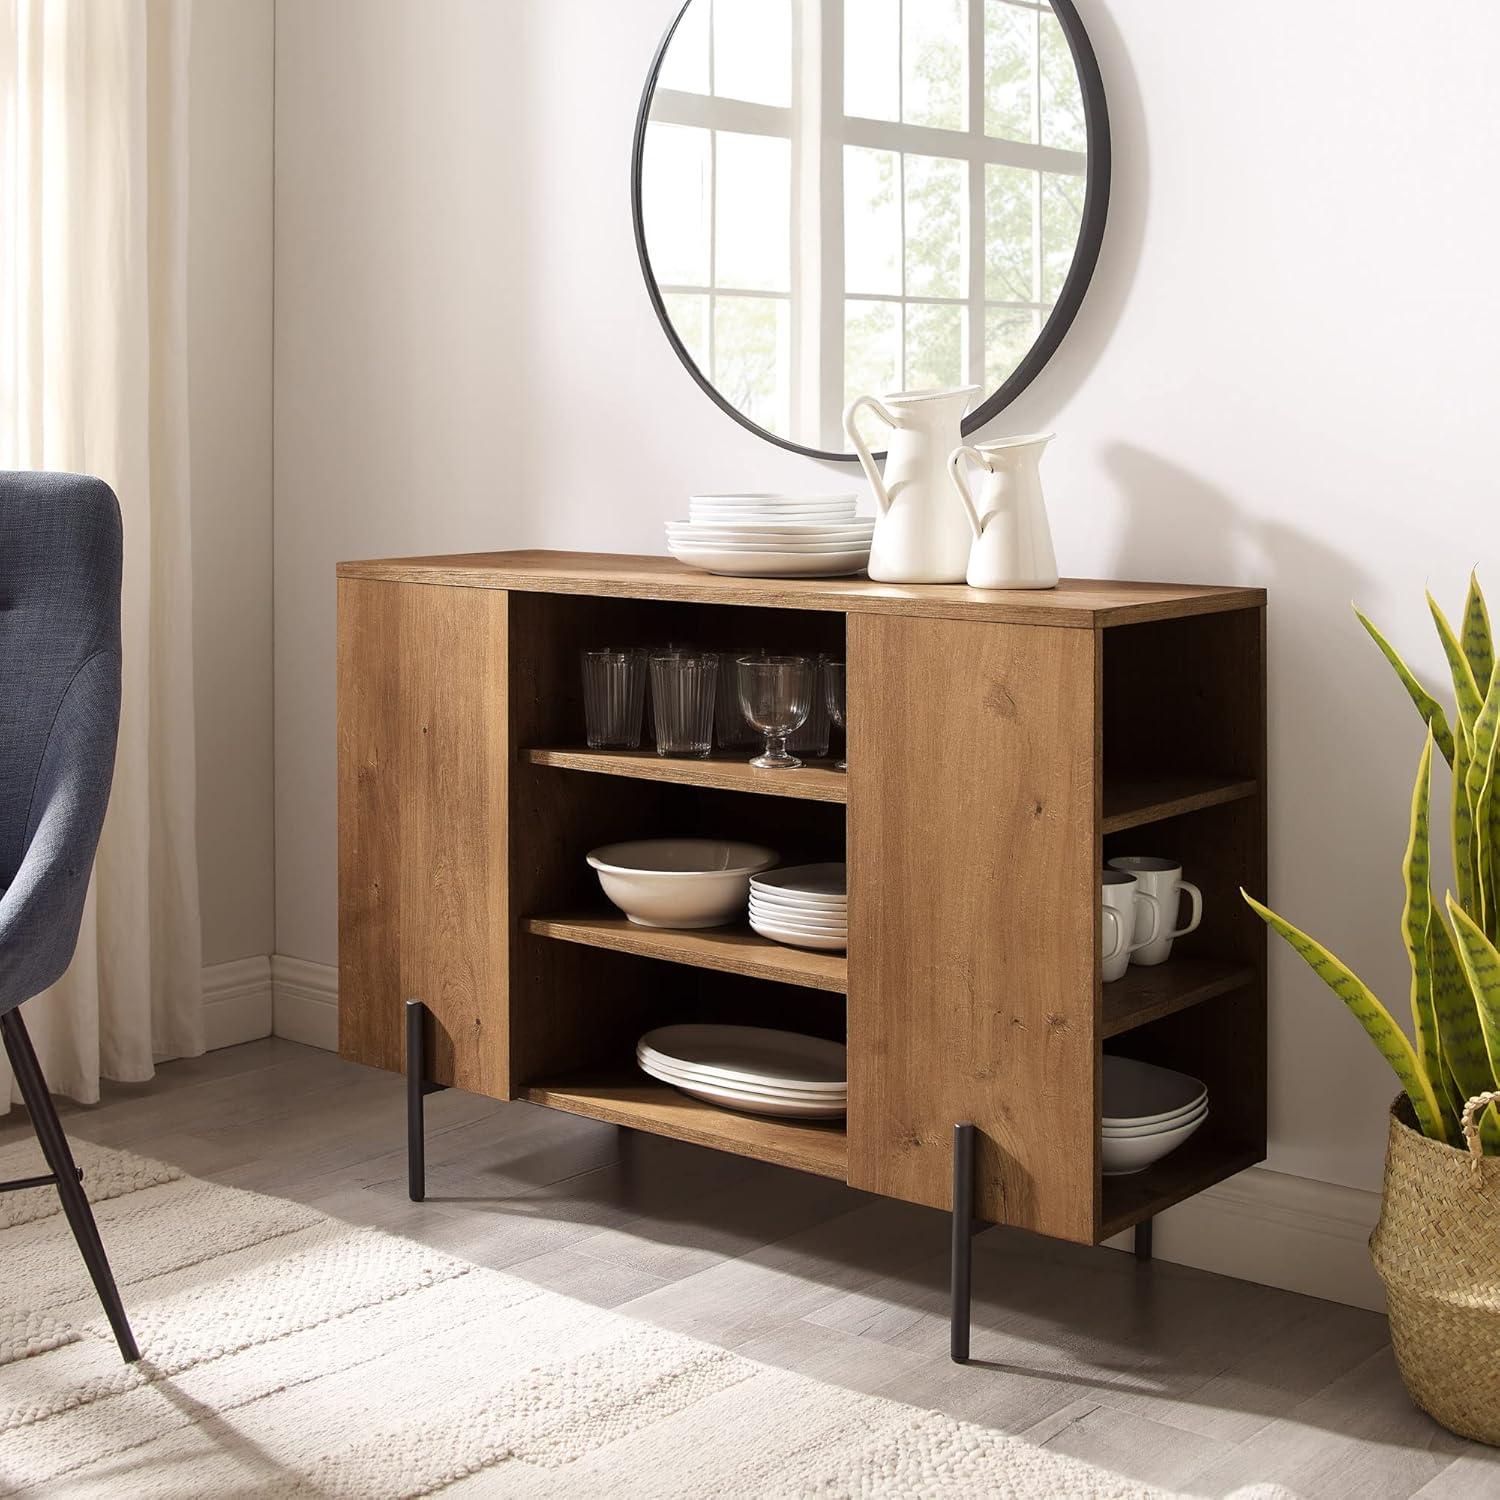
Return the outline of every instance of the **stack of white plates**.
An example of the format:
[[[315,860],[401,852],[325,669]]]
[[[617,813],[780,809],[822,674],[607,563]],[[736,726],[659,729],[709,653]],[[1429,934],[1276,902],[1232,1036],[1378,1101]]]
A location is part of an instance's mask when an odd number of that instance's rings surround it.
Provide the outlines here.
[[[746,1113],[805,1119],[838,1118],[847,1112],[847,1061],[845,1045],[792,1032],[736,1025],[696,1024],[666,1026],[647,1033],[637,1043],[637,1062],[645,1073],[694,1097]]]
[[[855,516],[856,497],[852,494],[824,495],[739,494],[691,496],[689,519],[666,524],[669,551],[681,561],[709,572],[738,576],[819,577],[838,576],[863,570],[868,561],[875,521]]]
[[[1102,1168],[1104,1175],[1124,1175],[1144,1170],[1184,1143],[1208,1118],[1207,1088],[1199,1080],[1180,1072],[1136,1060],[1105,1055],[1103,1065]]]
[[[757,933],[782,943],[820,950],[842,950],[847,948],[847,873],[843,861],[777,869],[750,877],[749,902],[749,923]]]

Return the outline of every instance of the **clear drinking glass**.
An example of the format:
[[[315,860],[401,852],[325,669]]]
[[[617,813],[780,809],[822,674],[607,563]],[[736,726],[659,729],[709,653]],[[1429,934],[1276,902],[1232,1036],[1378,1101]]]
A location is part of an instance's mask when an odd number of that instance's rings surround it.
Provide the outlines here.
[[[846,689],[846,663],[825,658],[823,662],[823,683],[827,710],[832,720],[847,736]],[[836,769],[847,770],[847,759],[841,759],[836,764]]]
[[[738,660],[766,655],[762,649],[745,648],[721,654],[718,686],[716,691],[715,710],[715,743],[721,749],[734,749],[759,745],[761,738],[745,718],[741,708],[736,679]]]
[[[820,759],[827,756],[830,742],[830,722],[824,683],[824,656],[809,656],[813,673],[811,703],[808,714],[801,727],[788,738],[788,749],[794,753]]]
[[[714,653],[675,650],[651,656],[652,701],[658,754],[707,757],[712,747],[715,700],[719,666],[718,656]]]
[[[640,747],[647,662],[643,653],[629,648],[600,648],[581,652],[587,743],[590,749],[624,748],[633,749]]]
[[[752,766],[768,769],[798,768],[803,762],[787,751],[787,737],[802,725],[811,708],[815,675],[813,662],[802,656],[743,657],[737,665],[737,686],[742,709],[748,722],[767,737],[765,752],[749,761]]]

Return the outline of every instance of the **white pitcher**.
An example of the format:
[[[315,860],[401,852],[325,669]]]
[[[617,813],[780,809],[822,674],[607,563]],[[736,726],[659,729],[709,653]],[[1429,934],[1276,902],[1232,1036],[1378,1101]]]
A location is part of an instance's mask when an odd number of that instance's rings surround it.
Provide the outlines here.
[[[950,477],[969,521],[972,541],[965,579],[971,587],[991,589],[1047,589],[1057,586],[1059,576],[1039,473],[1040,458],[1054,433],[1028,435],[954,448],[948,460]],[[977,505],[970,491],[964,468],[966,459],[986,471]]]
[[[870,579],[896,583],[962,583],[970,551],[968,529],[947,495],[943,464],[954,443],[961,440],[960,418],[980,387],[965,387],[897,393],[880,399],[867,395],[856,398],[845,410],[844,427],[872,488],[878,511],[868,569]],[[867,407],[892,429],[883,477],[853,420],[860,407]]]

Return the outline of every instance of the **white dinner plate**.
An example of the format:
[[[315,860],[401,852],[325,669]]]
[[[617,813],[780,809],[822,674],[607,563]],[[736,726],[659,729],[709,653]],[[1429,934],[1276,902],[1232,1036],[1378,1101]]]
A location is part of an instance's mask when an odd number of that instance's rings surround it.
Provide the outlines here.
[[[857,508],[855,501],[851,499],[846,501],[808,502],[782,506],[734,505],[717,505],[695,502],[690,503],[689,514],[699,516],[721,516],[744,515],[771,520],[792,519],[801,515],[840,516],[854,516]]]
[[[848,915],[846,907],[795,902],[763,895],[751,890],[749,894],[749,903],[752,908],[757,908],[772,916],[779,914],[792,918],[800,918],[815,922],[828,922],[846,924]]]
[[[726,1084],[745,1083],[762,1086],[786,1084],[805,1090],[847,1092],[847,1049],[842,1043],[778,1029],[731,1024],[689,1023],[656,1028],[639,1038],[637,1052],[672,1067],[710,1070]]]
[[[841,916],[821,917],[811,917],[799,912],[792,912],[758,903],[752,898],[748,907],[749,919],[790,930],[804,931],[812,935],[847,935],[848,928],[847,918]]]
[[[826,862],[806,865],[781,867],[751,876],[752,890],[787,899],[805,900],[821,905],[845,905],[847,901],[847,864],[843,862]]]
[[[711,1073],[683,1067],[672,1067],[661,1060],[637,1055],[637,1063],[643,1070],[660,1079],[684,1086],[705,1085],[742,1094],[753,1099],[774,1099],[794,1103],[827,1105],[846,1102],[848,1094],[829,1091],[804,1090],[787,1087],[766,1087],[741,1083],[729,1084]]]
[[[690,1096],[721,1107],[748,1114],[776,1118],[814,1120],[843,1118],[847,1113],[847,1101],[841,1101],[822,1104],[773,1099],[740,1093],[727,1087],[701,1082],[688,1083],[662,1077],[661,1081]],[[647,1073],[656,1076],[650,1068],[644,1068]]]
[[[700,551],[705,550],[729,554],[740,553],[774,553],[787,555],[841,553],[857,550],[868,553],[872,544],[870,539],[859,540],[799,541],[753,541],[735,538],[681,537],[668,537],[667,543],[670,550]]]
[[[822,935],[803,929],[796,929],[779,922],[773,922],[757,915],[752,915],[749,922],[753,931],[773,941],[788,945],[823,951],[840,951],[848,948],[847,933]]]
[[[779,541],[838,540],[873,535],[874,520],[841,522],[779,522],[711,523],[699,521],[679,521],[665,523],[667,535],[690,537],[700,535],[709,535],[759,540],[774,539]]]
[[[815,578],[838,577],[862,573],[869,562],[870,546],[844,552],[832,551],[809,553],[778,551],[745,552],[730,550],[669,546],[672,555],[689,566],[723,576],[750,577]]]

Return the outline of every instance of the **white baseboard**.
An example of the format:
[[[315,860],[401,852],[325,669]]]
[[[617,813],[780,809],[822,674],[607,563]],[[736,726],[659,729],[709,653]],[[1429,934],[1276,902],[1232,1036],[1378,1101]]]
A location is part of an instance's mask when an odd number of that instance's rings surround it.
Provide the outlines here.
[[[338,1044],[337,1009],[337,967],[277,954],[271,960],[274,1035],[335,1052]]]
[[[273,1030],[272,964],[269,957],[262,955],[204,967],[202,978],[204,1003],[204,1043],[207,1050],[232,1046],[270,1036]]]
[[[1159,1216],[1154,1227],[1153,1252],[1160,1259],[1339,1302],[1384,1311],[1383,1293],[1366,1245],[1379,1213],[1379,1194],[1254,1167]],[[275,954],[272,958],[241,961],[246,966],[260,965],[271,1026],[254,1034],[270,1034],[329,1050],[337,1050],[337,967]],[[1130,1232],[1108,1242],[1119,1249],[1131,1247]],[[221,970],[239,969],[241,965],[222,965]]]
[[[1385,1310],[1383,1291],[1370,1259],[1368,1240],[1380,1211],[1380,1194],[1253,1167],[1159,1216],[1154,1226],[1153,1254],[1166,1260],[1377,1311]],[[1122,1249],[1132,1244],[1129,1232],[1108,1243]]]

